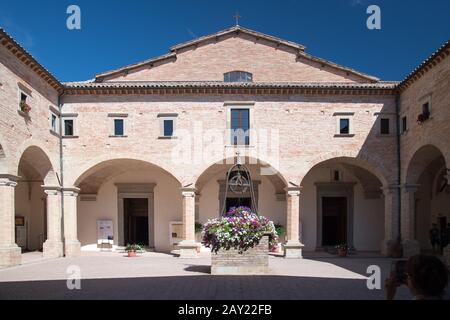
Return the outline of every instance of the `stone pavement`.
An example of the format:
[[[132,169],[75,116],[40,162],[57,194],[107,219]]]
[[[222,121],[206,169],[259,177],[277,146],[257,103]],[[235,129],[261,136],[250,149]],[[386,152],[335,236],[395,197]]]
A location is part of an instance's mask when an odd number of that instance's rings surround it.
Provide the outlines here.
[[[358,299],[384,299],[384,292],[380,290],[368,290],[366,285],[367,267],[371,265],[381,266],[383,282],[390,269],[391,260],[375,256],[360,256],[345,258],[313,255],[302,260],[287,260],[277,257],[270,257],[271,274],[267,276],[228,276],[214,277],[210,275],[210,254],[204,254],[198,259],[183,260],[170,255],[155,253],[147,253],[131,260],[120,253],[83,253],[81,257],[43,261],[39,260],[25,265],[0,271],[0,299],[119,299],[196,300],[200,299],[243,300],[282,300],[315,299],[337,300]],[[70,266],[79,266],[81,271],[81,290],[69,291],[66,285],[68,274],[66,269]],[[406,289],[400,289],[399,299],[412,299]]]

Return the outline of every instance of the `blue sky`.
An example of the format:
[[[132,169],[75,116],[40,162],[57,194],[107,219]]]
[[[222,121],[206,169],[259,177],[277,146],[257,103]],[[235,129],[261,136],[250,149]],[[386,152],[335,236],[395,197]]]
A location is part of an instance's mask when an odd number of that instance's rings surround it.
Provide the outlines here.
[[[233,15],[238,11],[242,17],[241,26],[303,44],[309,53],[387,80],[401,80],[435,50],[450,38],[450,0],[444,0],[285,0],[186,0],[180,1],[108,0],[58,0],[22,1],[2,0],[0,4],[0,25],[18,41],[61,81],[74,81],[91,79],[99,73],[167,53],[170,46],[224,29],[234,25]],[[372,4],[380,5],[382,12],[382,30],[369,31],[366,27],[366,8]],[[82,30],[70,32],[66,27],[66,8],[72,4],[80,6],[82,14]]]

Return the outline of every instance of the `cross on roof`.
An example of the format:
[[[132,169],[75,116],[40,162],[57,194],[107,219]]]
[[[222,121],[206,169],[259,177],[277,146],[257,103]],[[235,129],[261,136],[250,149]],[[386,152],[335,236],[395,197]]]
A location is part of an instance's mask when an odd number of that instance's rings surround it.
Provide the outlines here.
[[[239,26],[239,19],[243,17],[238,14],[240,13],[236,13],[234,16],[234,17],[236,20],[236,26]]]

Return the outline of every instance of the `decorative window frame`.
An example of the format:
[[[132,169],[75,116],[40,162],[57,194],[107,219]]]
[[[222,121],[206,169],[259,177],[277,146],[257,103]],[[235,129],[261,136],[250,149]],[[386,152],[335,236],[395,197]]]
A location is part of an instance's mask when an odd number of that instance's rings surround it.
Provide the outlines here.
[[[429,108],[430,116],[430,118],[433,112],[433,102],[432,104],[433,93],[429,93],[423,96],[419,99],[420,107],[419,111],[422,112],[423,110],[423,105],[427,103],[429,104]]]
[[[78,131],[78,114],[76,113],[67,113],[65,114],[61,114],[62,124],[61,133],[63,138],[68,139],[74,139],[79,138]],[[65,121],[68,120],[73,120],[73,135],[71,136],[66,135],[65,130]]]
[[[31,90],[21,83],[19,81],[17,91],[17,102],[18,100],[17,109],[19,114],[24,117],[29,117],[29,115],[28,113],[21,110],[21,105],[20,107],[22,93],[23,94],[27,96],[27,104],[30,105],[33,98],[33,95]]]
[[[125,121],[129,116],[128,114],[124,113],[112,113],[108,114],[108,118],[110,118],[110,133],[109,137],[112,138],[126,138],[129,136],[127,135],[128,129],[128,125],[127,121]],[[123,120],[123,135],[116,135],[115,132],[115,120]]]
[[[177,139],[176,133],[178,122],[178,120],[179,114],[175,113],[160,113],[162,114],[158,114],[159,124],[160,128],[159,135],[158,139],[165,140]],[[164,122],[168,120],[173,121],[173,135],[171,136],[165,136],[164,131]]]
[[[350,138],[355,136],[354,129],[354,120],[355,112],[336,112],[332,115],[335,117],[336,121],[336,131],[334,137],[339,138]],[[349,121],[349,126],[350,126],[348,134],[342,134],[340,130],[340,123],[341,119],[348,119]]]
[[[225,101],[224,105],[226,109],[226,148],[254,148],[255,146],[254,132],[256,123],[255,120],[255,101]],[[249,109],[250,130],[249,145],[233,145],[230,138],[231,136],[231,111],[234,109]]]
[[[50,133],[59,137],[61,132],[60,123],[61,114],[57,108],[53,106],[49,106],[50,115],[49,119]],[[53,116],[57,117],[56,118],[56,130],[54,130],[52,120]]]

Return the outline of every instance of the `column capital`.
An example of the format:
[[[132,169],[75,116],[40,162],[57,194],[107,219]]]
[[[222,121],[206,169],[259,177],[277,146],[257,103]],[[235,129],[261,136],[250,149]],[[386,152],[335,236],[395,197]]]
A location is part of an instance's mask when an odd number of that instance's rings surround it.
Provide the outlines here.
[[[62,192],[64,196],[67,196],[78,197],[79,193],[80,193],[81,189],[74,187],[69,187],[71,188],[65,187],[67,188],[62,188]]]
[[[401,187],[404,192],[409,193],[416,193],[420,186],[420,184],[403,184]]]
[[[390,184],[386,186],[383,186],[381,189],[384,194],[384,195],[392,193],[398,191],[401,187],[400,185],[396,184]]]
[[[61,193],[62,188],[59,186],[48,186],[42,185],[41,187],[43,188],[44,192],[48,195],[57,195]]]
[[[303,188],[301,187],[286,187],[285,190],[287,195],[292,197],[293,196],[300,196],[301,192]]]
[[[196,195],[196,189],[194,188],[189,187],[185,188],[181,188],[182,196],[185,197],[195,197]]]
[[[15,187],[17,186],[17,182],[19,181],[21,177],[13,175],[7,174],[0,174],[0,186],[4,186]]]

